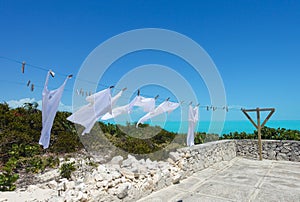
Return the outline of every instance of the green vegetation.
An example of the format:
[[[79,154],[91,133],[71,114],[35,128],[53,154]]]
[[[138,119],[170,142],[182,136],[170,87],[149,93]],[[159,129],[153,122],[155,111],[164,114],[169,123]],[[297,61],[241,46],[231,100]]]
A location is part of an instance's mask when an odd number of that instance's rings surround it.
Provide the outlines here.
[[[38,173],[43,171],[47,168],[54,168],[59,166],[59,162],[58,155],[63,155],[66,159],[70,153],[83,149],[83,142],[87,150],[96,151],[106,154],[113,144],[117,148],[121,149],[124,153],[109,153],[120,155],[130,153],[142,156],[146,154],[155,160],[161,159],[168,156],[168,152],[180,147],[185,146],[186,138],[186,134],[179,134],[167,131],[158,127],[152,127],[147,124],[143,124],[137,129],[134,124],[127,123],[125,126],[110,124],[105,124],[101,122],[96,124],[90,134],[83,136],[77,136],[84,128],[79,125],[75,125],[65,119],[71,114],[68,112],[58,112],[55,118],[51,133],[50,147],[45,151],[38,143],[42,126],[42,115],[41,111],[37,109],[37,103],[27,103],[22,107],[14,109],[9,108],[8,104],[2,103],[0,106],[0,191],[10,191],[16,188],[15,183],[19,177],[20,170],[33,173]],[[281,128],[276,129],[264,127],[262,130],[262,139],[288,140],[300,140],[300,131]],[[220,139],[257,139],[257,130],[252,134],[240,133],[236,132],[228,134],[224,134]],[[195,133],[195,144],[201,144],[206,142],[219,140],[219,136],[214,134]],[[72,172],[76,169],[73,163],[67,163],[60,166],[61,177],[70,178]],[[91,166],[97,166],[92,162],[90,162]]]
[[[14,109],[10,109],[6,103],[0,105],[0,181],[0,191],[10,191],[16,188],[14,184],[19,177],[18,172],[21,170],[25,170],[26,172],[37,173],[44,171],[47,167],[52,168],[59,166],[59,160],[56,154],[60,154],[68,152],[74,152],[84,147],[79,140],[79,139],[74,126],[65,119],[70,114],[66,112],[58,112],[55,119],[52,130],[50,146],[46,154],[38,143],[42,127],[41,120],[41,111],[37,109],[38,105],[37,103],[27,103],[22,107]]]
[[[267,127],[263,127],[261,130],[261,135],[262,139],[277,140],[295,140],[299,141],[300,139],[300,131],[298,130],[293,130],[282,128],[280,128],[276,129]],[[219,139],[257,139],[258,137],[258,133],[257,131],[253,131],[255,132],[251,134],[244,133],[246,132],[240,132],[242,133],[235,132],[227,134],[225,134]]]
[[[54,168],[59,166],[59,162],[58,155],[63,155],[68,156],[68,153],[77,152],[83,148],[82,142],[89,141],[89,145],[95,148],[105,147],[107,142],[127,152],[135,154],[146,154],[158,151],[169,145],[175,137],[177,133],[172,133],[157,127],[151,127],[145,124],[136,129],[134,125],[128,124],[124,126],[100,123],[96,124],[91,134],[83,136],[86,139],[80,139],[76,129],[82,130],[81,126],[75,125],[65,119],[71,114],[68,112],[58,112],[55,118],[51,133],[50,147],[45,151],[38,143],[42,126],[42,115],[41,111],[37,109],[38,103],[27,103],[22,107],[14,109],[9,108],[7,102],[0,104],[0,191],[8,191],[16,189],[15,183],[19,176],[20,170],[28,172],[35,173],[43,172],[46,168]],[[75,168],[73,164],[63,164],[60,168],[62,177],[70,177],[71,173]]]
[[[64,178],[70,179],[71,177],[71,173],[76,170],[75,165],[74,167],[75,162],[70,162],[72,163],[65,163],[61,165],[60,170],[60,175],[63,179]]]

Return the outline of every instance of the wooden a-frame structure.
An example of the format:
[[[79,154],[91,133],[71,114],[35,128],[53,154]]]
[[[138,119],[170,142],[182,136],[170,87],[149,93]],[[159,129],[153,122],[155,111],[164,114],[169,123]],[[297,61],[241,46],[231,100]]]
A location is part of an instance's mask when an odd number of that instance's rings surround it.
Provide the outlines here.
[[[262,149],[261,132],[261,128],[264,127],[264,126],[275,111],[275,108],[258,108],[254,109],[242,109],[242,111],[250,121],[255,127],[257,129],[258,133],[258,137],[259,155],[259,159],[262,160]],[[269,113],[265,120],[264,120],[262,124],[260,122],[260,112],[262,111],[269,111]],[[256,112],[257,114],[257,124],[256,124],[247,112]]]

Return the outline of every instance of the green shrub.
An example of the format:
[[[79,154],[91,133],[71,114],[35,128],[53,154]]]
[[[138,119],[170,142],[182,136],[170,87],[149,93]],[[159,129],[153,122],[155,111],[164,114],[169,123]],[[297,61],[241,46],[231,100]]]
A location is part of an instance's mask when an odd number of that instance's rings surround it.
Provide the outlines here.
[[[17,159],[13,157],[2,167],[3,171],[4,172],[0,173],[0,191],[12,191],[16,189],[16,185],[14,184],[17,180],[19,177],[19,175],[14,173],[15,168],[16,170],[17,163]]]
[[[75,165],[74,167],[75,162],[70,162],[72,163],[65,163],[61,165],[60,170],[60,175],[63,179],[64,178],[70,179],[71,177],[71,173],[76,170]]]
[[[17,180],[19,177],[19,175],[18,174],[3,172],[5,173],[0,173],[0,191],[14,191],[16,189],[16,185],[14,184]]]

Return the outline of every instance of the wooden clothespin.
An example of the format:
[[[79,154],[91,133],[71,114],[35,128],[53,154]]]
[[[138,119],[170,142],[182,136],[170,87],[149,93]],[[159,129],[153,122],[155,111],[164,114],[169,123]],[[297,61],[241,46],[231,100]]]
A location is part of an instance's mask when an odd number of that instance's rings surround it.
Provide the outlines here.
[[[108,87],[111,89],[114,88],[113,84],[112,86]]]
[[[153,99],[157,100],[159,96],[160,95],[155,95],[157,96]]]
[[[22,73],[26,72],[25,71],[25,67],[26,63],[24,60],[22,63]]]
[[[170,97],[169,97],[165,100],[168,101],[169,101]]]
[[[34,91],[34,84],[31,84],[31,91]]]
[[[51,76],[54,77],[55,75],[55,73],[51,70],[49,71]]]
[[[71,74],[67,76],[69,77],[68,78],[70,79],[74,76]]]
[[[227,113],[228,111],[228,106],[224,106],[223,109],[224,111],[225,109]]]
[[[27,86],[28,87],[30,85],[31,81],[29,80],[28,79]]]
[[[138,89],[137,94],[137,96],[140,96],[140,89]]]
[[[209,111],[209,106],[206,107],[207,111]]]

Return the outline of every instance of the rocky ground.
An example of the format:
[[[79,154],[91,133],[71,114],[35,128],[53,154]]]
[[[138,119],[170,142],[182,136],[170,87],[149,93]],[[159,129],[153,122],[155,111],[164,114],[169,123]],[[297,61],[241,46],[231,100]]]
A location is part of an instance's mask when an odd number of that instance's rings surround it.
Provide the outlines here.
[[[230,160],[236,156],[235,145],[234,141],[228,141],[224,140],[191,147],[179,149],[175,152],[170,152],[169,157],[164,161],[153,161],[148,158],[139,160],[129,154],[125,160],[122,156],[115,156],[108,163],[103,163],[95,158],[83,154],[79,154],[75,157],[65,158],[60,158],[60,164],[75,162],[76,171],[73,172],[70,179],[61,179],[59,169],[46,170],[44,173],[25,177],[21,176],[19,181],[17,190],[13,192],[4,192],[0,193],[0,201],[91,201],[135,201],[165,187],[178,183],[189,176],[198,171],[225,160]]]
[[[128,155],[128,158],[124,160],[122,156],[116,156],[109,162],[105,164],[98,164],[95,159],[82,156],[68,159],[67,162],[64,158],[60,158],[61,164],[75,162],[76,171],[72,173],[72,179],[60,178],[59,169],[46,170],[44,173],[36,175],[30,174],[22,174],[18,183],[18,189],[14,192],[4,192],[0,193],[0,201],[88,201],[131,201],[150,194],[153,190],[167,186],[173,183],[178,183],[181,177],[179,169],[174,162],[176,157],[171,156],[174,160],[170,158],[169,162],[159,161],[159,162],[148,159],[137,160],[134,156]]]

